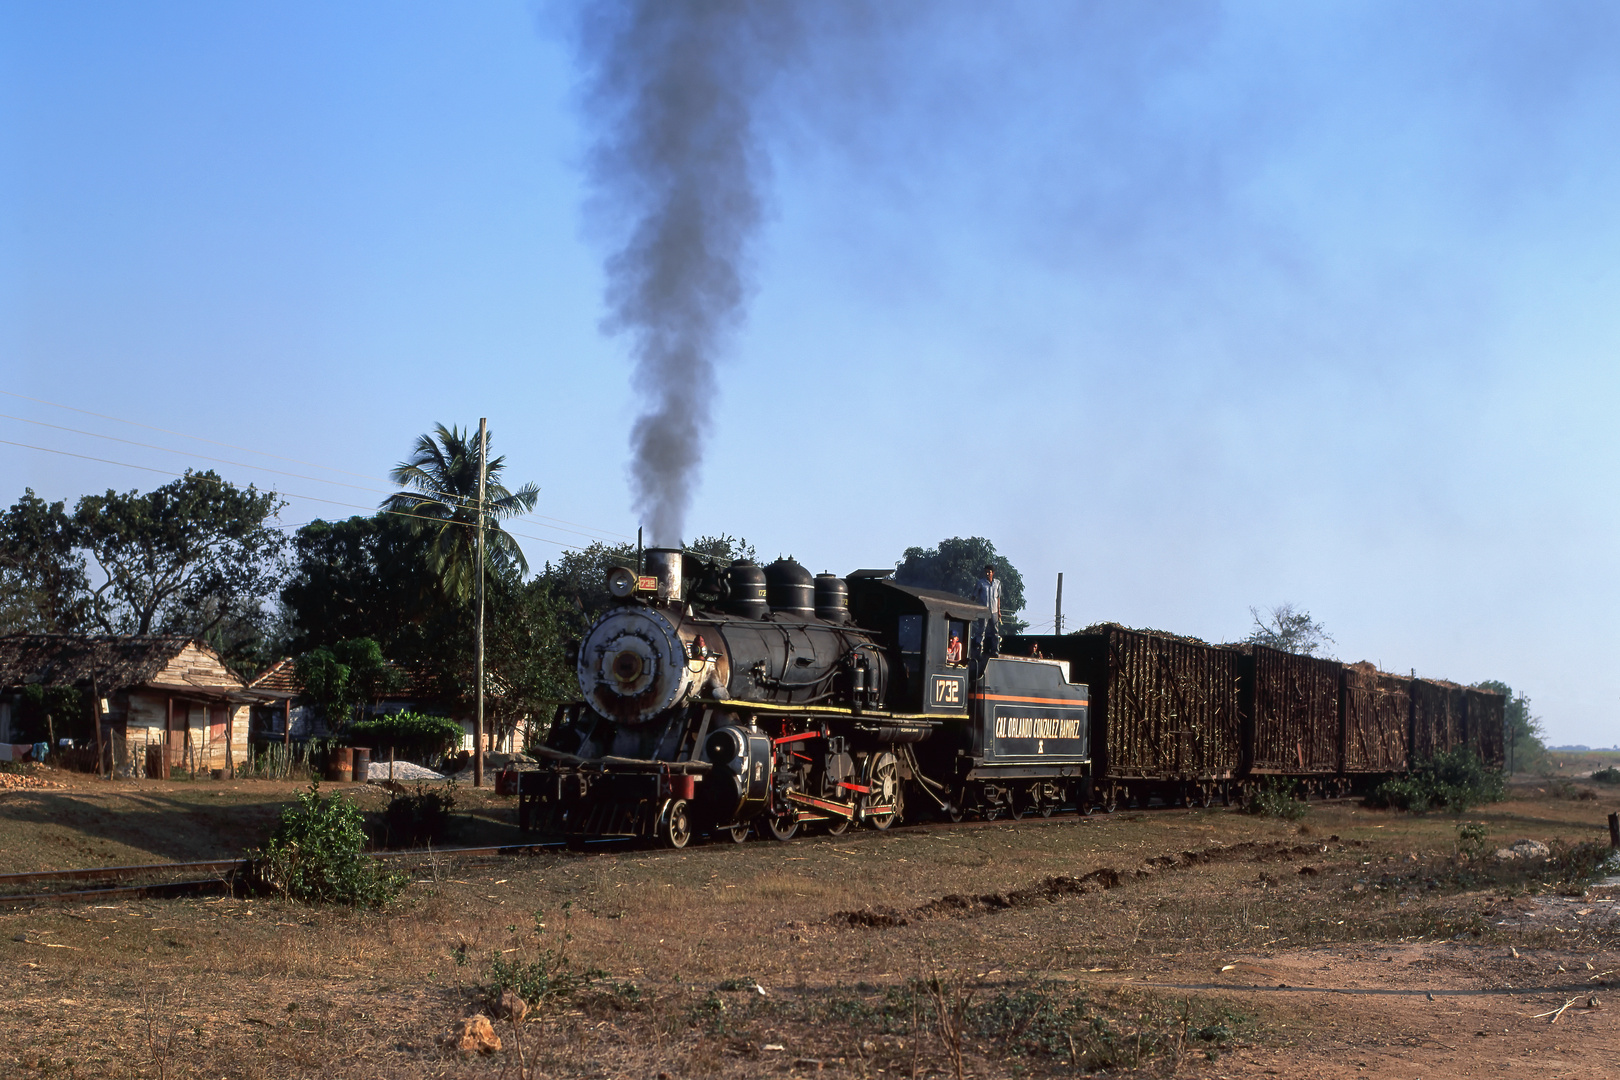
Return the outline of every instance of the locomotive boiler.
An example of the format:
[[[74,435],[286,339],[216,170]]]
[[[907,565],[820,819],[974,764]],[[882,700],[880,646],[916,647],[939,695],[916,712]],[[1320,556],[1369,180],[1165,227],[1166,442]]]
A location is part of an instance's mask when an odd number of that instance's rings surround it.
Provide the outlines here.
[[[887,570],[815,575],[786,558],[763,568],[743,559],[724,566],[675,549],[652,549],[641,574],[616,568],[607,582],[616,604],[600,615],[577,646],[576,667],[581,701],[560,709],[535,769],[520,782],[520,824],[562,832],[567,838],[652,837],[679,848],[700,832],[742,841],[752,829],[785,840],[810,824],[837,834],[857,823],[884,830],[901,817],[907,788],[948,814],[1012,801],[1016,789],[1028,804],[1067,798],[1066,778],[1085,774],[1085,687],[1067,683],[1067,665],[1032,660],[982,660],[970,656],[971,625],[986,609],[953,594],[898,585]],[[1008,686],[987,705],[984,690],[998,677]],[[1022,715],[996,729],[995,714],[1011,707]],[[930,776],[924,774],[915,748],[926,742]],[[1044,698],[1019,688],[1039,682]]]

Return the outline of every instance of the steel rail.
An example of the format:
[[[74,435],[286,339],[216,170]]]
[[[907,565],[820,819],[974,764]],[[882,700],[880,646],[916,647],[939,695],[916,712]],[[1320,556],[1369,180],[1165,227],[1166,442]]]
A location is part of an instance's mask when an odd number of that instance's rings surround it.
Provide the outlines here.
[[[39,882],[127,878],[183,871],[226,873],[246,869],[249,859],[175,862],[0,874],[0,888],[10,885]],[[563,847],[562,842],[548,842],[474,847],[367,852],[365,856],[375,859],[415,859],[427,860],[439,857],[455,857],[534,854]]]

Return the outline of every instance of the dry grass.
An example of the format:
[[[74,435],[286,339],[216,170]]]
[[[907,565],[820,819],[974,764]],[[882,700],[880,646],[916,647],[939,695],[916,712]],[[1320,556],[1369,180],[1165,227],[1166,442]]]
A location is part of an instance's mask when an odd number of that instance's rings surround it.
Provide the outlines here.
[[[458,1019],[483,1006],[490,953],[521,960],[564,941],[576,971],[604,971],[585,991],[541,1003],[523,1027],[524,1069],[547,1076],[889,1075],[1069,1075],[1081,1068],[1192,1072],[1245,1047],[1307,1043],[1323,1030],[1321,1018],[1284,1001],[1237,1009],[1219,995],[1139,986],[1205,983],[1226,963],[1304,948],[1368,949],[1433,939],[1594,952],[1617,945],[1613,927],[1497,926],[1527,901],[1524,880],[1466,884],[1453,875],[1455,819],[1410,817],[1318,803],[1302,827],[1211,809],[863,834],[779,844],[713,845],[676,852],[626,850],[465,861],[430,871],[388,912],[358,913],[228,897],[0,911],[0,992],[6,996],[0,1075],[75,1077],[518,1076],[510,1022],[497,1023],[508,1049],[490,1058],[465,1059],[434,1041]],[[1469,816],[1487,822],[1492,846],[1525,836],[1585,839],[1602,834],[1601,812],[1550,798],[1502,804]],[[1118,888],[1042,893],[1042,883],[1107,867],[1121,872]],[[275,809],[246,783],[241,798],[217,797],[245,822]],[[853,926],[838,913],[880,907],[909,915],[903,925]],[[24,814],[0,825],[15,844],[40,825]],[[1246,843],[1240,854],[1190,861],[1177,854]],[[89,820],[71,825],[88,848],[107,841]],[[936,903],[950,894],[978,900],[954,907]]]

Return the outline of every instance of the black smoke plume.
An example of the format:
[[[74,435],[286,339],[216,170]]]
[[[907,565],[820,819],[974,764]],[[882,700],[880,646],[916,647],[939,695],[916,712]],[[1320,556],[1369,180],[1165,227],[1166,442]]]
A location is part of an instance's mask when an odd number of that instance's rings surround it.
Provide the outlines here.
[[[790,5],[768,0],[634,0],[592,8],[580,26],[579,40],[588,74],[585,101],[599,134],[589,157],[595,216],[615,233],[607,269],[607,328],[630,335],[635,362],[634,387],[646,402],[631,434],[633,500],[656,545],[680,543],[686,511],[696,486],[718,387],[715,365],[728,333],[740,322],[750,290],[747,269],[750,242],[759,230],[769,169],[759,136],[759,104],[773,76],[797,47],[798,27]]]

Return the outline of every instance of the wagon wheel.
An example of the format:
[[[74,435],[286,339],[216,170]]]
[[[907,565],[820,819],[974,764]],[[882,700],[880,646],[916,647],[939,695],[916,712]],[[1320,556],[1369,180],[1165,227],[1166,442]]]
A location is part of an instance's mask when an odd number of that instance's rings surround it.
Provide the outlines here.
[[[826,828],[827,835],[838,836],[842,835],[848,831],[852,822],[851,819],[840,816],[834,816],[828,820]]]
[[[985,821],[994,821],[999,817],[1003,809],[1002,805],[993,803],[984,805],[982,809],[982,816]]]
[[[1210,795],[1208,789],[1203,785],[1197,785],[1191,790],[1190,805],[1196,808],[1204,808],[1208,806],[1210,801]]]
[[[1109,785],[1106,794],[1102,803],[1102,809],[1105,814],[1113,814],[1118,810],[1120,799],[1118,788],[1113,785]]]
[[[666,805],[660,819],[658,830],[659,839],[667,846],[677,849],[684,848],[691,841],[692,831],[687,812],[687,801],[683,799],[673,799]]]
[[[863,798],[866,805],[887,806],[894,808],[888,812],[869,816],[865,819],[877,830],[887,830],[900,816],[902,804],[901,787],[897,760],[892,752],[882,751],[871,758],[865,784],[870,790]]]
[[[1233,802],[1231,785],[1223,782],[1220,786],[1220,797],[1222,805],[1229,808]]]
[[[744,822],[721,830],[721,834],[735,843],[740,844],[746,841],[751,831],[749,823]]]
[[[1009,820],[1020,820],[1030,811],[1028,796],[1020,796],[1016,792],[1008,791],[1006,795],[1006,804]]]
[[[965,815],[963,810],[958,803],[954,802],[950,804],[945,813],[948,820],[954,823],[962,821]]]
[[[1037,809],[1040,814],[1043,818],[1050,818],[1054,812],[1057,804],[1055,800],[1044,799],[1039,802]]]

